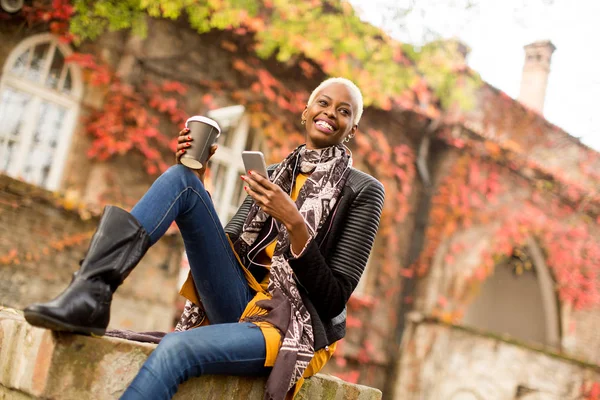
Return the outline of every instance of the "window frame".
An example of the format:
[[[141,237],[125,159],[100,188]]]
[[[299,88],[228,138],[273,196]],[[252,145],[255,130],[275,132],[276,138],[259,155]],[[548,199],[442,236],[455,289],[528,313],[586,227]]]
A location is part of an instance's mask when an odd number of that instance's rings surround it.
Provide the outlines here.
[[[66,63],[59,81],[64,81],[70,71],[71,83],[71,94],[63,94],[54,89],[48,88],[44,83],[50,71],[51,65],[57,51],[60,51],[65,59],[74,53],[68,45],[60,42],[57,36],[50,33],[45,33],[32,36],[25,39],[12,49],[3,66],[0,78],[0,94],[9,88],[15,91],[29,94],[31,98],[24,114],[26,118],[20,127],[18,133],[19,142],[16,149],[16,159],[11,162],[7,169],[0,172],[17,178],[21,176],[24,163],[28,154],[27,150],[33,139],[40,114],[42,102],[46,102],[66,108],[66,114],[61,131],[57,136],[57,144],[52,155],[52,160],[49,173],[44,187],[49,190],[57,190],[60,184],[66,164],[66,159],[80,110],[80,103],[83,93],[83,78],[81,69],[78,65],[71,63]],[[42,66],[40,70],[40,81],[37,83],[25,77],[15,75],[11,70],[20,56],[28,51],[33,52],[35,47],[44,43],[49,43],[48,53],[44,57]],[[28,60],[28,68],[31,61],[31,55]],[[37,185],[37,182],[29,182]]]
[[[241,182],[240,177],[245,172],[241,154],[245,149],[251,130],[250,119],[243,105],[235,105],[210,111],[206,113],[208,117],[216,120],[223,129],[228,126],[232,127],[231,135],[229,146],[220,145],[218,151],[213,155],[209,169],[209,179],[214,190],[213,196],[215,208],[223,226],[227,223],[235,213],[246,196],[242,193],[235,193]],[[222,178],[223,186],[218,187],[215,181],[215,163],[226,168],[225,174]],[[258,133],[253,139],[250,148],[262,151],[262,138]],[[238,203],[234,204],[233,199],[237,199]]]
[[[210,161],[207,173],[206,188],[210,191],[214,206],[221,223],[224,227],[238,209],[246,195],[241,194],[237,200],[239,204],[233,204],[235,191],[241,181],[240,177],[245,171],[241,153],[246,147],[248,139],[251,135],[251,129],[250,118],[243,105],[234,105],[209,111],[206,116],[215,120],[221,128],[222,132],[230,126],[234,129],[227,134],[231,134],[231,142],[229,146],[219,144],[219,148]],[[178,286],[182,286],[189,273],[189,262],[184,251],[184,253],[180,267]],[[264,139],[257,131],[249,147],[264,152]],[[224,185],[220,186],[215,183],[217,165],[227,170],[222,178]]]

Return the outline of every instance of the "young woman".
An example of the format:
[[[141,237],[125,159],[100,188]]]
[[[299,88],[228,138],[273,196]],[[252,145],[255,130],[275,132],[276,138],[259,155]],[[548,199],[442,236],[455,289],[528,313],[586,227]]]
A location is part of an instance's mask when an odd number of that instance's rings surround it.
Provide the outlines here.
[[[69,287],[55,300],[25,308],[25,317],[31,324],[56,330],[103,335],[108,324],[112,295],[150,246],[160,239],[172,222],[176,222],[182,234],[192,273],[181,292],[189,299],[185,317],[202,307],[210,324],[195,321],[164,337],[123,395],[123,399],[171,399],[180,384],[191,377],[207,374],[247,375],[268,375],[264,399],[283,399],[296,393],[305,378],[318,372],[330,358],[337,342],[345,335],[345,306],[365,267],[379,224],[384,198],[383,186],[372,177],[352,168],[351,152],[343,145],[354,136],[363,111],[362,95],[354,83],[342,78],[333,78],[322,82],[311,95],[300,120],[306,130],[306,144],[297,148],[280,163],[269,169],[270,180],[252,172],[242,177],[248,196],[230,222],[223,229],[203,184],[204,170],[194,171],[176,164],[159,177],[130,213],[111,205],[106,208],[87,254]],[[186,149],[191,139],[184,128],[179,135],[177,162]]]

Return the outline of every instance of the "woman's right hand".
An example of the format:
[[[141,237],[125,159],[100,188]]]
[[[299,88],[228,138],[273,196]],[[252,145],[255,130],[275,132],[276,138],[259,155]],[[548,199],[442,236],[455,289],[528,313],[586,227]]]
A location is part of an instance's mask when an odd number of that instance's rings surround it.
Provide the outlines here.
[[[178,139],[178,143],[176,149],[176,164],[181,164],[181,159],[182,155],[186,153],[186,149],[190,147],[193,140],[189,134],[190,130],[188,128],[184,128],[179,132]],[[214,144],[210,147],[208,159],[201,169],[195,169],[193,170],[200,179],[203,184],[204,182],[204,177],[208,161],[213,156],[216,151],[218,146]]]
[[[181,164],[181,157],[191,145],[192,137],[187,134],[191,131],[187,128],[184,128],[179,132],[178,137],[178,143],[176,149],[176,164]]]

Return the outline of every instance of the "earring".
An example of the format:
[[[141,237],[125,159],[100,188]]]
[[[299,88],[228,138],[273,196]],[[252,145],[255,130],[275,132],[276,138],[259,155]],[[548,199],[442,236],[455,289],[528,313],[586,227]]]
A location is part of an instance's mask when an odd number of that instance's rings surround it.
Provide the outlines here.
[[[305,125],[306,121],[307,120],[303,118],[301,121],[301,125]]]
[[[344,140],[345,143],[351,142],[350,141],[354,136],[355,135],[351,135],[347,136]]]

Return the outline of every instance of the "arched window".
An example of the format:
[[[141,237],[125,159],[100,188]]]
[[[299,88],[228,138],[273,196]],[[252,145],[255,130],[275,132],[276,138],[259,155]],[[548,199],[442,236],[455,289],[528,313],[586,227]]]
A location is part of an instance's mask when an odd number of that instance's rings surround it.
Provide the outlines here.
[[[79,103],[83,89],[81,72],[78,66],[65,62],[65,58],[72,52],[68,46],[59,42],[57,37],[51,34],[41,34],[25,39],[11,52],[3,68],[0,83],[0,171],[9,175],[52,190],[58,189],[67,152],[79,109]]]
[[[512,258],[496,266],[493,275],[487,278],[482,287],[479,295],[468,309],[463,320],[464,324],[488,331],[506,334],[518,339],[542,344],[555,348],[560,348],[560,327],[558,303],[554,287],[554,282],[543,257],[542,251],[534,240],[530,239],[524,247],[515,251]]]

